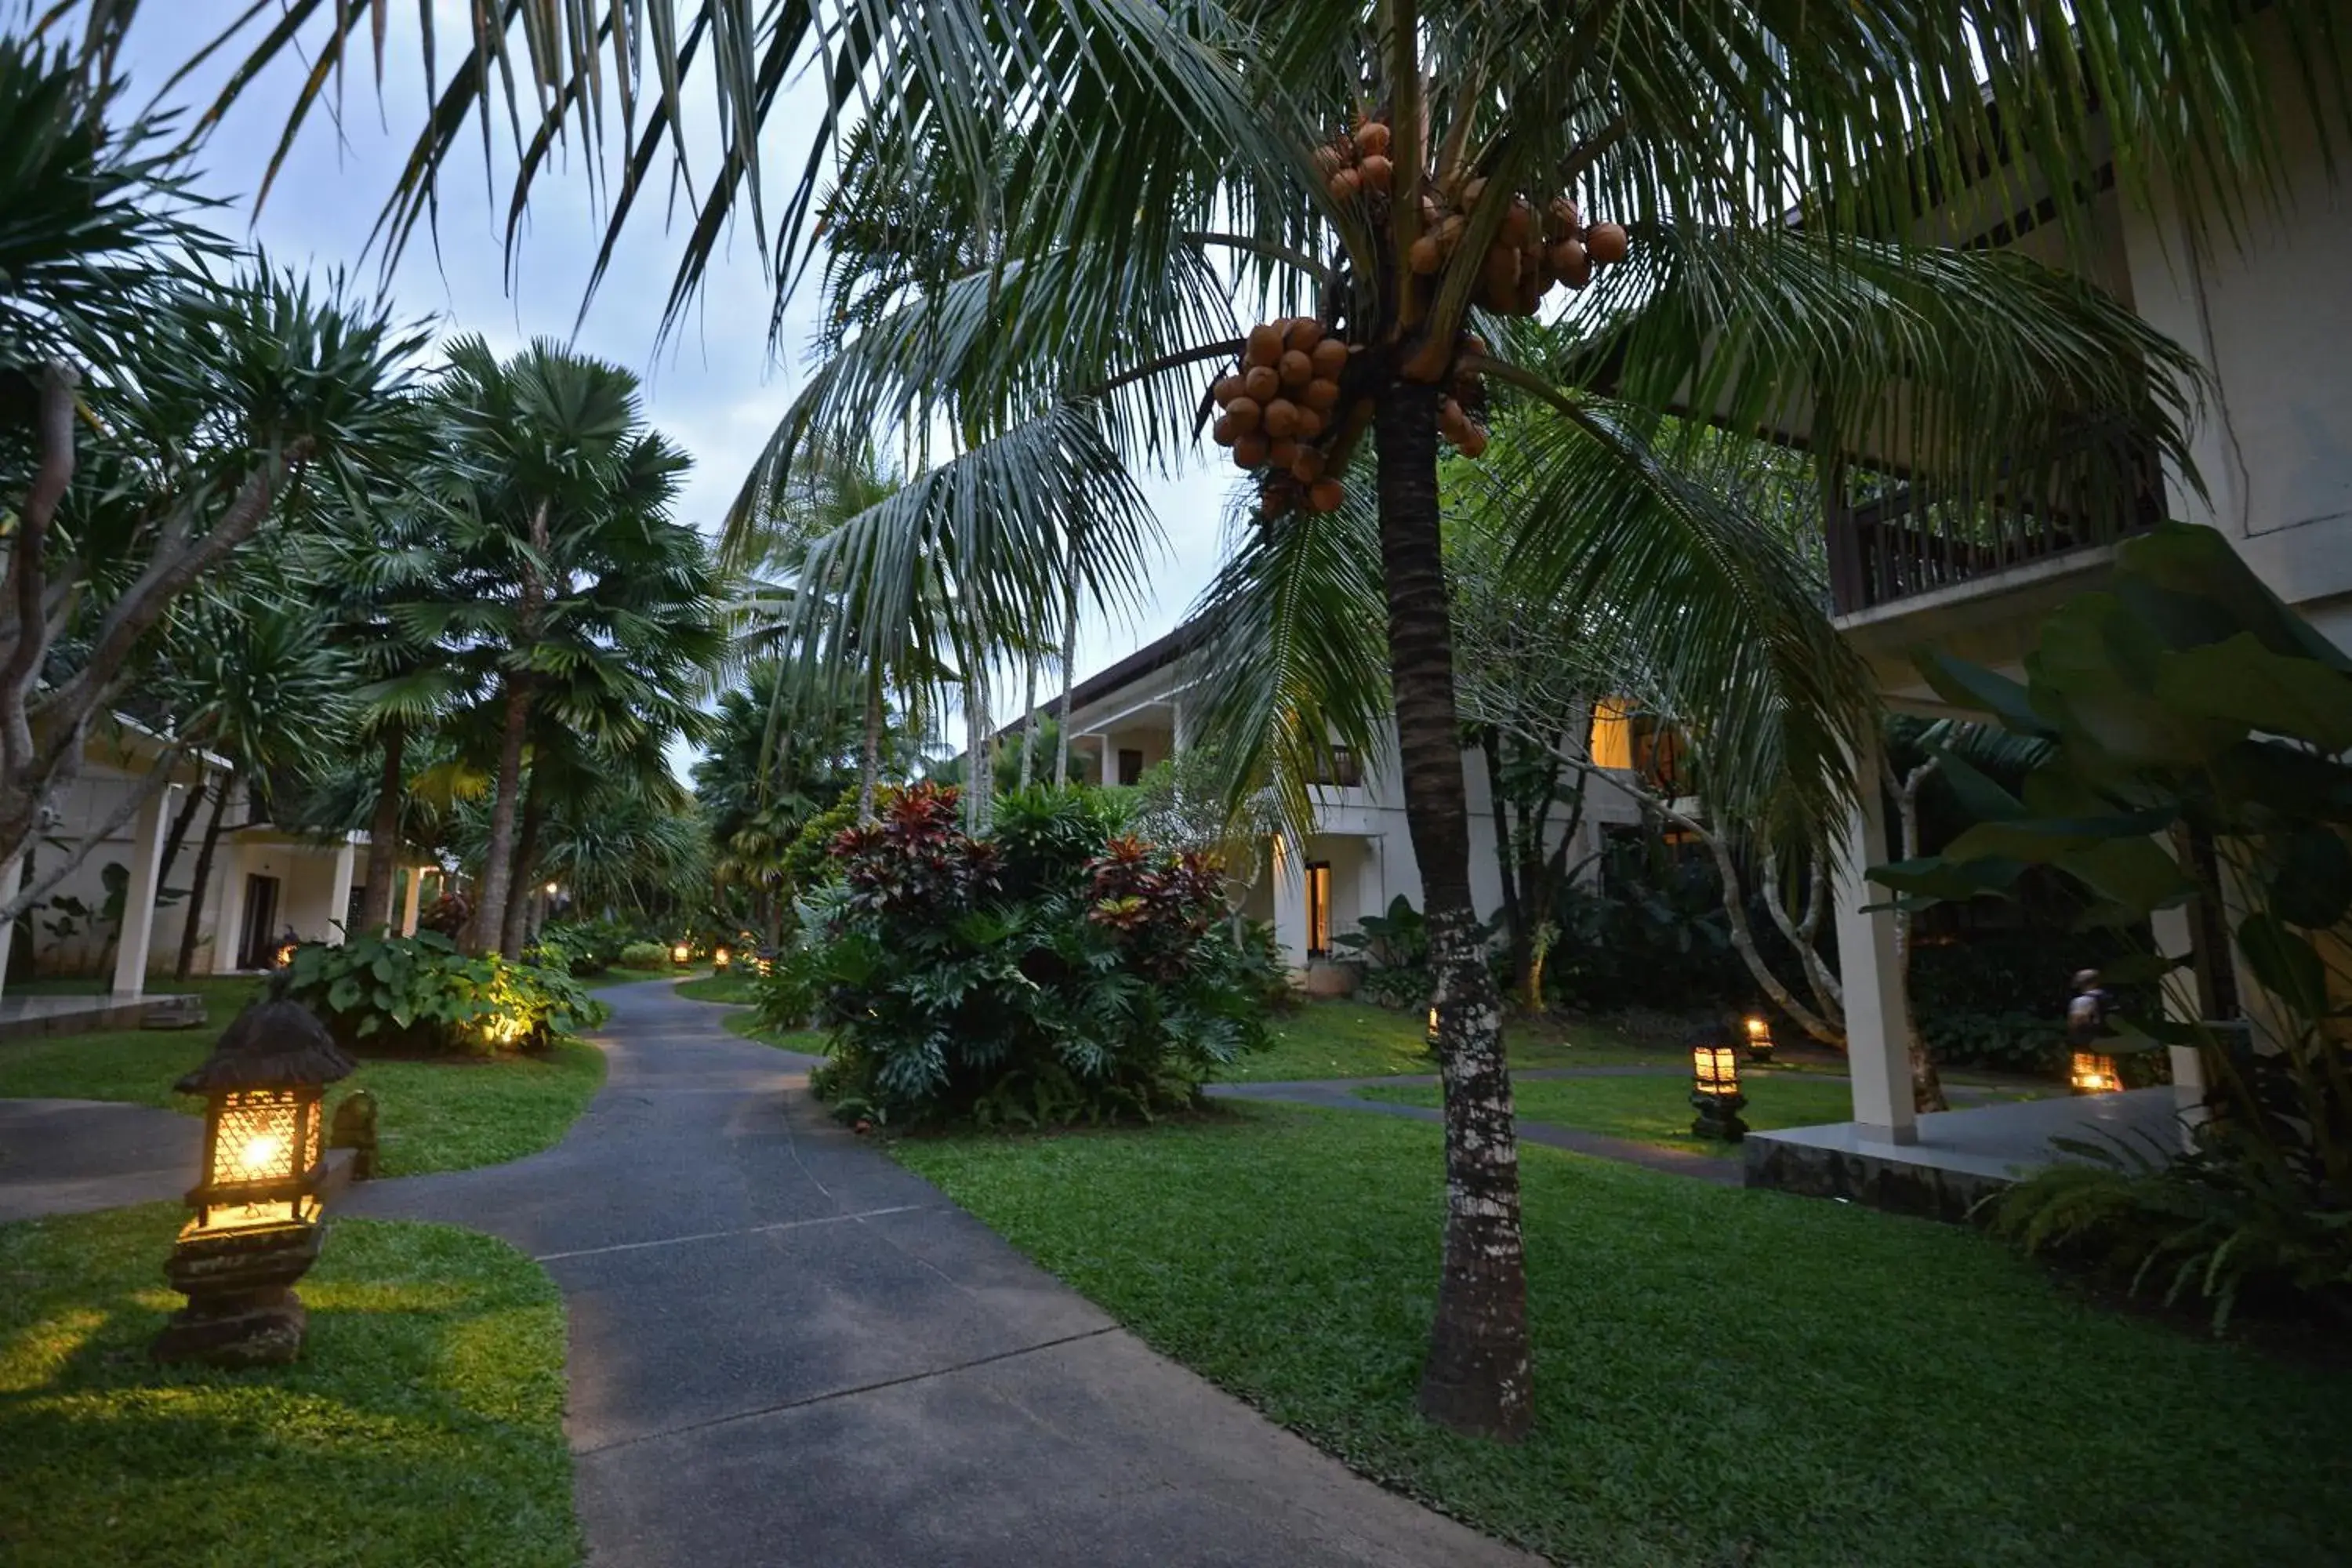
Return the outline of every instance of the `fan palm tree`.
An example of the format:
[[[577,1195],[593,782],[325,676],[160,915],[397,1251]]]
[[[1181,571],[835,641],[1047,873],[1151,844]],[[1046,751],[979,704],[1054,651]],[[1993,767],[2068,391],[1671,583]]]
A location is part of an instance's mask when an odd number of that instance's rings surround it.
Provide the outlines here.
[[[657,162],[686,158],[681,96],[697,69],[719,97],[723,155],[702,182],[668,304],[675,321],[740,214],[787,283],[798,278],[823,172],[855,121],[867,187],[936,221],[833,252],[856,331],[807,387],[765,461],[781,472],[814,432],[951,429],[965,476],[1003,495],[1064,473],[1070,437],[1120,460],[1164,460],[1208,423],[1202,381],[1246,350],[1236,295],[1349,346],[1318,464],[1376,528],[1387,677],[1440,989],[1450,1207],[1423,1409],[1457,1429],[1516,1436],[1531,1412],[1509,1094],[1494,990],[1475,938],[1436,484],[1440,425],[1476,444],[1447,393],[1523,400],[1547,416],[1515,454],[1530,518],[1524,563],[1654,627],[1685,689],[1719,693],[1714,736],[1727,775],[1786,777],[1796,813],[1826,816],[1849,798],[1867,697],[1858,669],[1737,500],[1682,482],[1652,447],[1660,410],[1694,408],[1752,432],[1801,411],[1832,475],[1844,454],[1884,458],[1900,423],[1914,469],[1957,489],[2031,482],[2010,465],[2086,417],[2113,418],[2177,460],[2184,358],[2089,288],[2011,258],[1906,244],[1920,192],[2009,185],[2025,206],[2032,167],[2055,173],[2057,230],[2081,242],[2091,226],[2064,174],[2106,158],[2135,197],[2178,179],[2193,221],[2231,221],[2272,167],[2268,114],[2320,84],[2340,98],[2346,43],[2321,0],[2268,8],[2292,34],[2298,80],[2264,83],[2233,5],[2079,3],[2056,15],[2018,0],[1885,0],[1832,8],[1789,0],[1610,0],[1583,8],[1406,0],[1233,0],[1167,8],[1086,0],[1048,7],[935,0],[880,8],[852,0],[785,7],[699,0],[682,17],[641,1],[564,0],[559,6],[475,11],[473,50],[439,98],[385,215],[394,244],[432,211],[438,172],[501,96],[519,119],[518,212],[562,137],[595,143],[616,92],[625,137],[604,257]],[[1320,595],[1298,582],[1248,590],[1289,617],[1272,668],[1232,670],[1228,753],[1240,770],[1371,732],[1376,694],[1299,665]],[[1584,298],[1565,353],[1506,335],[1544,280],[1617,254],[1619,235],[1497,274],[1494,258],[1546,221],[1572,237],[1584,214],[1622,224],[1631,252]],[[1273,481],[1236,562],[1266,572],[1333,559],[1331,496]],[[821,57],[826,105],[813,149],[772,212],[762,136],[795,63]],[[362,7],[293,0],[257,60],[331,13],[341,31],[306,39],[330,65],[357,38]],[[1023,558],[1015,518],[1045,558],[1068,554],[1069,520],[1012,510],[971,572]],[[937,497],[908,500],[877,560],[949,537],[905,521]],[[1337,573],[1341,610],[1366,609],[1361,564]],[[2094,110],[2133,132],[2106,146]]]
[[[446,458],[430,479],[437,504],[457,517],[448,571],[434,601],[398,605],[396,615],[413,638],[442,647],[475,675],[478,693],[494,706],[499,742],[489,827],[467,944],[478,952],[500,947],[513,879],[525,755],[536,709],[600,744],[625,749],[648,732],[677,733],[723,647],[712,571],[698,535],[667,516],[688,458],[642,420],[635,378],[625,370],[540,342],[503,363],[478,337],[455,342],[432,396],[445,424]]]

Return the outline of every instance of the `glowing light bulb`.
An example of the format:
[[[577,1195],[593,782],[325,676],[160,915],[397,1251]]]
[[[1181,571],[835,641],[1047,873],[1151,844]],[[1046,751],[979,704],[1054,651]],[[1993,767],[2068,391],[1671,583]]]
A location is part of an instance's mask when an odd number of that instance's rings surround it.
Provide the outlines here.
[[[264,1174],[276,1168],[280,1162],[286,1146],[284,1138],[272,1134],[261,1134],[249,1139],[239,1152],[238,1160],[241,1169],[251,1174]]]

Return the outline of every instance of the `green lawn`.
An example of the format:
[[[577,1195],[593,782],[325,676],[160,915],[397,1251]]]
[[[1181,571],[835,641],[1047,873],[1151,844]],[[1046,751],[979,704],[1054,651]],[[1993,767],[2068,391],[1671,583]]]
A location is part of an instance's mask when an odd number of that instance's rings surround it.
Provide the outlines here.
[[[667,977],[677,973],[677,969],[642,970],[614,965],[594,975],[580,977],[580,984],[593,990]]]
[[[1436,1066],[1425,1050],[1426,1016],[1385,1009],[1348,999],[1307,1002],[1273,1020],[1274,1046],[1216,1075],[1228,1082],[1267,1082],[1433,1073]],[[1560,1026],[1514,1022],[1506,1032],[1511,1063],[1518,1067],[1585,1066],[1672,1062],[1674,1056],[1642,1049],[1602,1026],[1586,1024]]]
[[[503,1163],[550,1146],[569,1128],[603,1081],[605,1059],[593,1046],[563,1041],[543,1058],[516,1057],[487,1059],[362,1061],[356,1072],[330,1089],[331,1100],[350,1089],[368,1088],[379,1102],[380,1174],[403,1175]],[[133,1031],[52,1037],[0,1044],[0,1098],[61,1098],[131,1101],[194,1113],[202,1102],[173,1094],[169,1085],[205,1057],[218,1031],[216,1027],[187,1031]]]
[[[357,1220],[336,1221],[318,1268],[299,1287],[310,1317],[303,1359],[293,1367],[236,1373],[154,1365],[145,1350],[178,1297],[163,1286],[160,1267],[184,1212],[167,1205],[0,1226],[0,1559],[16,1568],[75,1568],[98,1563],[264,1568],[297,1564],[452,1568],[553,1568],[580,1562],[583,1547],[572,1509],[571,1458],[563,1432],[565,1326],[557,1289],[540,1268],[499,1240],[447,1226]]]
[[[756,1042],[786,1050],[818,1056],[825,1055],[825,1037],[821,1032],[811,1030],[779,1032],[764,1031],[759,1027],[754,1015],[747,1010],[729,1014],[722,1022],[729,1031]]]
[[[708,973],[681,982],[677,987],[677,994],[695,1000],[736,1005],[749,1005],[756,1000],[757,975],[748,970],[731,970],[726,973]]]
[[[223,1025],[247,1004],[260,996],[268,982],[256,975],[201,975],[184,981],[150,976],[143,994],[150,998],[176,994],[198,994],[205,998],[209,1021]],[[104,995],[110,992],[110,979],[88,977],[47,977],[9,982],[6,994],[16,995]]]
[[[1217,1122],[1054,1138],[904,1140],[897,1155],[1152,1342],[1369,1474],[1564,1563],[1602,1564],[1901,1564],[1907,1568],[2188,1563],[2268,1568],[2352,1561],[2352,1373],[2297,1365],[2073,1300],[2039,1270],[1972,1231],[1780,1194],[1724,1188],[1522,1146],[1538,1422],[1529,1441],[1513,1448],[1454,1437],[1418,1420],[1412,1398],[1434,1293],[1443,1194],[1438,1130],[1383,1117],[1251,1105]]]

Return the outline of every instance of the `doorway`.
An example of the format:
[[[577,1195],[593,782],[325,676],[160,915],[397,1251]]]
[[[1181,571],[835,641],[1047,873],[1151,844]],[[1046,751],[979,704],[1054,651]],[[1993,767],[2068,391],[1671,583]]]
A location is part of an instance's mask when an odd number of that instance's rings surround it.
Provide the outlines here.
[[[280,879],[271,876],[249,874],[247,879],[236,967],[246,970],[269,969],[275,964]]]

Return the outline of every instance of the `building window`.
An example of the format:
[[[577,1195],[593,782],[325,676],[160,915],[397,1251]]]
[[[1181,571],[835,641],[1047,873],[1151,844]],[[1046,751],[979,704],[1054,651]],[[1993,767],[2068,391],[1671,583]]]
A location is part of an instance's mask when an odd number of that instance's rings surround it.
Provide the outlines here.
[[[1345,746],[1329,747],[1328,757],[1318,759],[1310,764],[1309,784],[1344,787],[1359,787],[1362,783],[1360,763],[1351,748]]]
[[[1139,784],[1144,770],[1144,752],[1139,749],[1120,748],[1118,752],[1118,782],[1120,785],[1130,786]]]
[[[1307,953],[1310,958],[1328,957],[1330,947],[1330,917],[1331,866],[1328,861],[1312,861],[1306,865],[1306,906],[1307,934]]]

